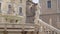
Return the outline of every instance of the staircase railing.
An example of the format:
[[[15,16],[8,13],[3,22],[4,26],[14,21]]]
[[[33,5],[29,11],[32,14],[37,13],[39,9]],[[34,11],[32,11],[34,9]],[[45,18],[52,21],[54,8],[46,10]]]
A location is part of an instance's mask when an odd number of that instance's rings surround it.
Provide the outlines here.
[[[19,24],[15,23],[0,23],[0,32],[2,29],[2,31],[6,30],[4,31],[24,31],[22,30],[27,31],[34,31],[35,29],[34,30],[35,26],[34,24],[23,24],[17,23]]]
[[[39,26],[40,30],[39,28],[40,32],[42,32],[45,31],[43,32],[50,34],[48,33],[52,34],[51,33],[53,34],[53,32],[56,34],[60,34],[60,30],[54,27],[53,26],[46,23],[40,19],[38,19],[39,23],[40,28]]]

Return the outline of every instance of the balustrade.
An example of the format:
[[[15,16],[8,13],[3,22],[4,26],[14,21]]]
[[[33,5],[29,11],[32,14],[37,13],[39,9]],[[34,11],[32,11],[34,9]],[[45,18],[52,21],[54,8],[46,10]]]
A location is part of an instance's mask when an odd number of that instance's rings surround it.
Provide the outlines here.
[[[56,28],[51,25],[50,25],[39,19],[40,26],[39,24],[40,27],[39,32],[41,32],[44,34],[60,34],[60,30]],[[43,31],[41,31],[41,30],[42,30]]]

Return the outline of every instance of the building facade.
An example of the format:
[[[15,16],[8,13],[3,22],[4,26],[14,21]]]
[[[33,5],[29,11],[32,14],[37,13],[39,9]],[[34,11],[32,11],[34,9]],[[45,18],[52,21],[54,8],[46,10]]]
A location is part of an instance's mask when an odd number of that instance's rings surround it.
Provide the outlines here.
[[[57,24],[60,24],[59,21],[60,23],[60,18],[59,14],[60,16],[59,5],[60,5],[58,1],[60,0],[43,0],[45,1],[41,0],[40,0],[40,4],[41,8],[40,10],[41,14],[40,12],[41,16],[40,15],[41,19],[45,21],[45,22],[50,24],[53,25],[53,26],[58,28],[59,30],[59,25]]]
[[[3,0],[0,0],[0,9],[1,7],[0,11],[1,9],[0,14],[5,15],[9,15],[7,16],[12,15],[12,16],[15,15],[20,16],[24,16],[25,19],[25,15],[26,9],[25,10],[26,6],[26,1],[20,0],[15,1],[17,0],[5,0],[7,1]],[[2,19],[1,17],[2,21],[1,23],[4,22],[6,22],[7,19],[5,18]],[[13,19],[13,23],[15,20],[16,19]],[[11,19],[10,21],[12,21]],[[23,21],[25,21],[24,19]],[[24,8],[23,9],[23,7],[24,7]],[[18,20],[17,19],[17,21],[18,21]]]
[[[59,11],[60,7],[60,3],[59,5],[60,1],[60,0],[39,0],[40,10],[40,19],[42,19],[42,20],[50,25],[54,26],[55,28],[60,29],[60,24],[59,26],[60,22],[60,9]],[[56,33],[55,32],[55,34],[56,34]]]
[[[36,17],[35,16],[35,11],[37,11],[36,7],[37,8],[36,6],[38,5],[34,3],[33,4],[32,0],[0,0],[0,34],[38,34],[38,31],[35,31],[37,28],[36,29],[37,25],[36,26],[34,21]]]
[[[44,20],[42,21],[41,20],[39,21],[39,14],[41,16],[40,18],[42,18],[42,16],[41,15],[44,15],[45,13],[43,13],[44,11],[42,9],[44,9],[43,7],[45,6],[43,4],[41,5],[42,8],[41,8],[42,14],[40,14],[39,10],[40,11],[39,5],[37,3],[32,2],[32,0],[0,0],[0,34],[54,34],[55,33],[55,34],[59,34],[57,33],[58,30],[55,30],[53,27],[52,28],[48,26],[46,26],[46,24],[44,24],[44,22],[43,22]],[[49,5],[49,8],[51,8],[51,6]],[[50,24],[51,24],[51,20],[52,18],[50,20]],[[41,0],[42,1],[41,3],[43,3],[43,1]],[[52,13],[53,15],[56,15]],[[48,3],[50,3],[50,1]],[[43,7],[42,6],[43,6]],[[53,10],[54,10],[54,9]],[[49,14],[49,13],[48,13]],[[51,13],[50,13],[51,14]],[[47,22],[46,22],[47,23]],[[49,22],[48,23],[49,23]],[[56,25],[55,25],[56,26]],[[54,30],[53,29],[54,29]],[[51,32],[51,33],[50,33]]]

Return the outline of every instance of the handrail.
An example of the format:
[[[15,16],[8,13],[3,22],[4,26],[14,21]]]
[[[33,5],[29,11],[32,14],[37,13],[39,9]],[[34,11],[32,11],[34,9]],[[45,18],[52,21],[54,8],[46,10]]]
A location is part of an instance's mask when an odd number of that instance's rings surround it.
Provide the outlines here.
[[[14,24],[17,25],[36,25],[34,24],[27,24],[15,23],[0,23],[0,25],[5,25],[3,24],[10,25]]]
[[[23,16],[15,15],[11,15],[7,14],[9,15],[3,14],[5,15],[0,14],[1,17],[6,17],[17,18],[21,18],[22,17],[23,19]]]
[[[60,30],[54,27],[53,26],[46,23],[40,19],[38,19],[39,23],[40,23],[48,27],[53,31],[60,33]]]
[[[6,26],[12,25],[10,26],[17,25],[15,26],[19,25],[28,26],[35,26],[35,24],[23,24],[17,23],[19,24],[15,23],[0,23],[0,25]],[[3,26],[1,26],[1,27],[2,27]]]

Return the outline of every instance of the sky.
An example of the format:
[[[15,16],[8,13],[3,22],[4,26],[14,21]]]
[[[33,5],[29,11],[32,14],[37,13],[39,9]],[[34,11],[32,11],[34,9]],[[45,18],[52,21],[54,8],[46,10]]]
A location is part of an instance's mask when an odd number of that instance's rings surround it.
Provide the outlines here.
[[[33,2],[38,3],[38,0],[33,0]]]

